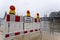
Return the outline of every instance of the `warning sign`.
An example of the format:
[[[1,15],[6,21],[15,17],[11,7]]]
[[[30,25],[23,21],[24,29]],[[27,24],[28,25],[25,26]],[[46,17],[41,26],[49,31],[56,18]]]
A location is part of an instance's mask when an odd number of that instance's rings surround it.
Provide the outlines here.
[[[24,22],[27,23],[32,23],[33,22],[33,18],[31,17],[26,17],[25,15],[24,20]]]

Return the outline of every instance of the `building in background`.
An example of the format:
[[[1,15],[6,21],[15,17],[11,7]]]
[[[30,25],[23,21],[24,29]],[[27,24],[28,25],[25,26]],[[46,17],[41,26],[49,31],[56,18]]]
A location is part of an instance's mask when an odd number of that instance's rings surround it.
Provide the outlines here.
[[[60,17],[60,11],[56,12],[51,12],[49,16],[50,17]]]

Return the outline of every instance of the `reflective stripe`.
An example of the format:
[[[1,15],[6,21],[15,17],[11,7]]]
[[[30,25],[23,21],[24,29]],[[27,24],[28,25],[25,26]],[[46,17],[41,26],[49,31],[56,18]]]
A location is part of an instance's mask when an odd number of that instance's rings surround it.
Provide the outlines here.
[[[10,21],[15,21],[15,15],[10,15]]]
[[[15,20],[16,22],[20,22],[20,16],[15,16]]]

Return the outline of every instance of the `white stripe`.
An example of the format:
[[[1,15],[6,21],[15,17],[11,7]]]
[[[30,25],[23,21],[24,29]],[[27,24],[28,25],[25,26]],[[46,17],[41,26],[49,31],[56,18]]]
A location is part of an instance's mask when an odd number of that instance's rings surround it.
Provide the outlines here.
[[[12,15],[11,13],[10,17],[10,21],[15,21],[15,15]]]
[[[10,34],[10,38],[15,36],[14,33],[10,33],[9,36]]]

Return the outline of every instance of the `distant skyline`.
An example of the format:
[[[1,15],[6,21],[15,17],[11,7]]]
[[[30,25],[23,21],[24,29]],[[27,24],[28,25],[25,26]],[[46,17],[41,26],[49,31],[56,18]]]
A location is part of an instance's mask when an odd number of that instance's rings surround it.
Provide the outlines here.
[[[3,17],[5,11],[9,12],[9,7],[10,5],[14,5],[16,8],[16,12],[17,14],[15,15],[24,15],[22,16],[26,15],[26,11],[29,10],[30,10],[32,18],[33,17],[35,17],[37,12],[41,14],[40,15],[42,18],[44,15],[45,14],[49,15],[52,11],[59,11],[60,9],[60,0],[0,0],[0,14],[1,16],[0,17]]]

